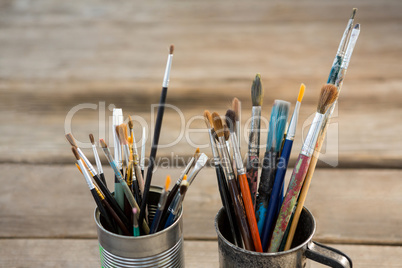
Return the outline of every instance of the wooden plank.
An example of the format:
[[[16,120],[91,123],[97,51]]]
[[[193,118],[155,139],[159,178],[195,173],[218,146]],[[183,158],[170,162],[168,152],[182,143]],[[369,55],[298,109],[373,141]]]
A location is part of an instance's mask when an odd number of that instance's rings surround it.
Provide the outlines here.
[[[93,239],[50,239],[0,239],[0,267],[6,267],[13,268],[17,267],[22,268],[27,267],[58,268],[81,267],[86,268],[99,267],[100,264],[97,240]],[[328,246],[334,247],[348,254],[352,259],[355,267],[401,267],[402,257],[402,248],[399,246],[377,246],[355,245],[344,245],[332,244]],[[218,246],[216,241],[196,241],[186,240],[184,243],[185,263],[187,267],[201,268],[218,267],[219,263],[218,252]],[[325,267],[316,263],[310,262],[312,268]]]
[[[0,181],[0,238],[96,238],[96,228],[93,219],[94,203],[83,178],[73,165],[67,166],[55,166],[0,164],[0,171],[2,175]],[[402,219],[400,208],[402,203],[400,178],[401,170],[380,170],[318,169],[315,174],[306,205],[316,217],[317,225],[316,240],[324,242],[400,245],[402,241],[401,233]],[[216,239],[214,227],[214,218],[221,205],[216,182],[215,171],[211,168],[205,168],[201,172],[189,191],[184,204],[184,234],[186,239],[196,239],[211,240]],[[176,179],[182,169],[165,168],[160,167],[155,172],[153,185],[162,185],[167,173]],[[113,189],[111,168],[105,168],[109,186]],[[287,177],[292,173],[289,169]]]

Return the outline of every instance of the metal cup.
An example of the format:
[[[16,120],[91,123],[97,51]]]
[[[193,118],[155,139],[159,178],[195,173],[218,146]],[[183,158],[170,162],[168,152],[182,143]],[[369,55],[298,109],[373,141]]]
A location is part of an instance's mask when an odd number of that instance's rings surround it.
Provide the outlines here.
[[[226,213],[222,207],[215,217],[215,226],[218,237],[219,259],[220,267],[224,268],[229,267],[244,267],[248,268],[253,267],[285,268],[306,267],[308,259],[333,267],[342,268],[352,268],[352,261],[348,256],[338,250],[329,247],[312,241],[316,228],[316,223],[312,214],[304,207],[295,233],[293,242],[290,250],[276,253],[259,253],[246,250],[235,246],[232,242],[232,238]]]
[[[95,221],[97,225],[98,240],[99,244],[101,263],[102,267],[114,267],[112,268],[129,267],[184,267],[183,240],[183,233],[182,212],[180,211],[179,218],[169,227],[159,232],[149,235],[134,237],[119,235],[108,231],[102,226],[98,209],[95,209]],[[162,189],[159,187],[151,186],[149,194],[149,215],[151,223],[157,206]]]

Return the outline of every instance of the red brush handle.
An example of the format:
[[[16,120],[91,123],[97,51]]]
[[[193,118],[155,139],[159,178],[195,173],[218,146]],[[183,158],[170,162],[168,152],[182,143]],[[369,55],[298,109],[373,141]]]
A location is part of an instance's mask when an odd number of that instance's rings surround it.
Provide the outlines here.
[[[241,190],[246,213],[248,222],[252,236],[254,244],[255,250],[258,252],[263,252],[261,241],[258,229],[258,227],[255,215],[254,208],[250,192],[249,185],[247,180],[247,176],[244,174],[239,174],[238,178]]]

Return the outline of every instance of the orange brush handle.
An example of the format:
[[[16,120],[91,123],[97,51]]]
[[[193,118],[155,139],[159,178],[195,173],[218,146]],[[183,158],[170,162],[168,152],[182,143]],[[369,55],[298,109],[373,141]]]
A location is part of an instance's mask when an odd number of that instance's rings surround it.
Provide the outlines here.
[[[251,196],[248,182],[247,177],[245,174],[239,174],[238,178],[241,190],[243,201],[245,207],[247,218],[252,236],[256,252],[263,252],[262,246],[257,223],[254,211],[254,205],[253,205]]]

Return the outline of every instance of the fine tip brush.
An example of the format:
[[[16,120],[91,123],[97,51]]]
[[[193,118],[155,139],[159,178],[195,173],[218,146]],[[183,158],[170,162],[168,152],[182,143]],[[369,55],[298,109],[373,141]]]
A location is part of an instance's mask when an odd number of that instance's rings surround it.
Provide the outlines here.
[[[237,175],[242,195],[243,201],[245,208],[247,219],[253,240],[255,249],[258,252],[263,252],[257,223],[254,211],[254,206],[252,200],[248,182],[245,170],[243,166],[242,158],[238,148],[238,141],[235,132],[236,128],[235,127],[236,122],[235,113],[233,110],[228,110],[226,113],[226,124],[230,131],[230,137],[232,142],[233,148],[233,152],[235,161],[237,168]]]
[[[265,232],[263,228],[265,220],[268,203],[272,190],[275,178],[276,170],[280,151],[287,121],[289,111],[290,103],[282,100],[275,100],[272,109],[269,124],[269,128],[266,147],[266,151],[264,155],[262,169],[258,191],[258,197],[256,203],[256,216],[258,223],[258,227],[263,237],[266,236]]]
[[[257,74],[253,81],[251,89],[252,109],[252,115],[251,126],[249,135],[248,152],[248,156],[246,169],[249,186],[251,193],[252,200],[255,208],[255,202],[257,191],[259,159],[260,133],[261,109],[264,93],[260,74]]]
[[[322,125],[324,121],[326,112],[337,98],[338,94],[337,88],[333,85],[327,84],[322,87],[317,107],[317,111],[302,147],[301,151],[295,165],[290,181],[289,186],[282,205],[277,219],[268,250],[268,252],[276,252],[278,251],[290,220],[292,212],[295,207],[302,186],[311,160]]]
[[[215,168],[217,179],[218,187],[222,203],[229,221],[229,224],[234,244],[242,248],[242,243],[241,239],[240,234],[237,227],[236,220],[234,216],[234,212],[229,199],[229,192],[225,177],[222,173],[222,168],[220,164],[220,160],[213,133],[212,134],[213,126],[212,128],[213,123],[211,114],[208,110],[204,110],[204,119],[208,130],[213,158],[212,160]]]
[[[91,142],[93,151],[96,164],[98,171],[99,176],[103,183],[104,183],[106,187],[107,185],[104,174],[102,166],[97,149],[95,143],[94,137],[93,134],[89,134],[89,138]]]
[[[150,189],[152,178],[155,162],[156,155],[158,146],[162,123],[166,100],[167,93],[170,75],[171,66],[173,57],[174,47],[172,44],[169,49],[169,53],[165,70],[164,79],[163,78],[162,88],[156,120],[153,138],[149,160],[150,162],[147,171],[143,195],[143,200],[141,204],[141,208],[139,218],[139,222],[141,226],[142,221],[143,222],[146,210],[147,209],[148,195]]]
[[[267,199],[268,205],[266,212],[262,229],[263,244],[268,244],[270,234],[271,234],[273,225],[275,224],[276,218],[282,202],[282,192],[284,185],[284,181],[287,168],[291,152],[296,131],[297,124],[300,107],[302,99],[304,95],[305,89],[305,85],[301,84],[292,117],[290,121],[289,126],[287,133],[279,159],[277,163],[277,167],[271,193],[269,199]]]
[[[253,251],[255,249],[254,246],[252,236],[248,224],[244,205],[240,195],[233,169],[230,156],[229,156],[224,136],[224,130],[222,121],[218,113],[214,112],[212,115],[214,130],[218,137],[218,148],[220,152],[221,158],[221,165],[227,180],[229,191],[236,216],[236,220],[240,230],[244,243],[245,249]]]
[[[241,103],[239,99],[235,97],[232,102],[232,108],[235,113],[236,127],[236,136],[238,139],[238,144],[240,154],[241,152]]]
[[[133,163],[133,170],[135,174],[141,195],[143,193],[144,189],[144,182],[142,173],[139,162],[139,157],[137,148],[136,141],[133,128],[134,128],[134,125],[131,117],[129,114],[128,119],[128,126],[130,130],[131,144],[131,148]],[[144,136],[144,141],[145,139],[145,134]]]
[[[156,232],[159,225],[161,219],[162,213],[165,207],[168,194],[168,190],[170,183],[171,179],[169,175],[166,178],[165,182],[165,186],[163,189],[159,200],[157,209],[151,225],[150,231],[150,235],[151,234]]]

